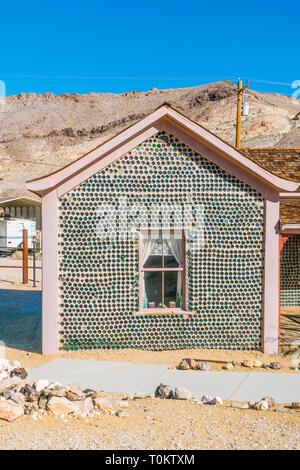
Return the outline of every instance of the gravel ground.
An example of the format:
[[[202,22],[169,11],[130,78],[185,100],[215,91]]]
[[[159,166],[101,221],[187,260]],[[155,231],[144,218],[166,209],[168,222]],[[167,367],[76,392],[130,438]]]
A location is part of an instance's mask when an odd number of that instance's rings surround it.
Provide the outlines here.
[[[0,257],[0,287],[4,285],[4,288],[22,288],[22,259],[20,260],[11,259],[10,257]],[[42,265],[42,260],[36,260],[36,265],[38,269],[36,269],[36,284],[37,288],[41,288],[41,284],[42,270],[40,269]],[[28,276],[29,280],[28,286],[32,287],[33,283],[33,271],[32,267],[34,263],[30,257],[28,261],[29,267]],[[1,266],[13,266],[10,268],[4,268]],[[14,266],[19,266],[19,268],[12,267]]]
[[[115,450],[156,449],[176,450],[199,449],[275,449],[300,450],[300,413],[280,405],[281,412],[232,409],[227,401],[223,407],[216,407],[208,405],[199,405],[192,402],[173,400],[148,399],[130,401],[127,409],[131,416],[124,418],[103,415],[84,418],[56,418],[46,415],[35,420],[30,416],[25,416],[12,423],[0,422],[0,449],[70,449],[111,449]],[[112,394],[102,394],[107,397],[112,398]]]
[[[201,349],[165,351],[149,351],[132,349],[116,350],[60,351],[56,354],[50,355],[42,355],[38,353],[31,353],[28,355],[27,351],[6,347],[6,357],[11,361],[18,359],[25,368],[31,369],[57,358],[91,359],[92,360],[107,361],[130,362],[136,363],[165,364],[171,366],[177,366],[183,358],[190,358],[207,360],[226,361],[243,361],[247,359],[257,359],[264,363],[276,362],[280,361],[283,367],[279,370],[256,368],[251,369],[240,366],[234,366],[234,371],[248,371],[275,373],[287,372],[294,373],[300,373],[290,369],[293,365],[291,354],[283,355],[268,355],[258,351],[208,350]],[[225,364],[210,362],[211,370],[222,370]],[[300,354],[298,354],[298,361],[300,361]]]

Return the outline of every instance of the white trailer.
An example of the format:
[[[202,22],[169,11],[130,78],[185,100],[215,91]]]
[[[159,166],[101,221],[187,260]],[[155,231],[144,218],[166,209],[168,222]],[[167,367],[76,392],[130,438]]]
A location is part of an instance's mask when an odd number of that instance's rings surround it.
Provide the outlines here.
[[[23,231],[24,229],[28,231],[28,248],[33,248],[33,238],[36,234],[36,222],[32,220],[26,219],[11,219],[7,220],[3,219],[0,222],[0,247],[6,247],[11,248],[22,247],[23,239]],[[1,248],[0,249],[2,251],[6,251]]]

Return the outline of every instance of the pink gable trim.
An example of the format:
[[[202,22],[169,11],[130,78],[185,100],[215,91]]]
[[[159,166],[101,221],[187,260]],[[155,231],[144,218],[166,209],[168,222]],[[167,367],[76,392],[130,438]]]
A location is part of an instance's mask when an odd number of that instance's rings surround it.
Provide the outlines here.
[[[225,142],[202,127],[176,111],[167,105],[164,105],[148,116],[70,165],[51,175],[27,183],[27,188],[40,194],[49,189],[63,187],[58,190],[58,196],[63,194],[112,162],[158,131],[173,124],[173,130],[183,135],[193,137],[194,147],[197,141],[199,146],[204,145],[222,158],[222,167],[226,169],[225,161],[231,164],[231,173],[240,178],[238,169],[242,169],[244,173],[252,175],[256,180],[260,180],[264,184],[278,191],[296,191],[300,184],[277,177],[259,166]]]

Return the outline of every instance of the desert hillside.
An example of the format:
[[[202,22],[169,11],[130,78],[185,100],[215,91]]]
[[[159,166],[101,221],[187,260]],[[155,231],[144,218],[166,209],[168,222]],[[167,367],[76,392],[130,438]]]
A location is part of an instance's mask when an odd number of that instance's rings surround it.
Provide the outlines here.
[[[146,92],[130,92],[121,94],[99,93],[90,93],[86,95],[66,94],[56,96],[51,93],[37,95],[33,93],[7,97],[0,104],[0,131],[1,197],[24,194],[24,181],[51,172],[79,157],[124,128],[143,117],[166,101],[194,120],[198,122],[230,143],[234,143],[236,111],[236,86],[228,81],[224,81],[190,88],[161,90],[153,89]],[[242,132],[242,147],[266,147],[271,146],[300,147],[300,103],[284,95],[258,92],[249,89],[247,99],[250,105],[250,113],[248,117],[243,117]]]

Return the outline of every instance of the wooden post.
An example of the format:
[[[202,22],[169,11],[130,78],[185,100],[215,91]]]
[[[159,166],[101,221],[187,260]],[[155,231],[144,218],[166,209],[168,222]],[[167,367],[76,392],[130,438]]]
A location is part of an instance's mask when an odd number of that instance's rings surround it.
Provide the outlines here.
[[[241,114],[242,94],[242,81],[240,80],[238,80],[238,89],[237,108],[237,113],[236,132],[236,147],[239,148],[240,148],[240,143],[241,123]]]
[[[28,230],[25,230],[24,228],[23,233],[23,284],[28,284]]]
[[[248,86],[248,80],[247,83],[243,88],[242,84],[242,80],[238,79],[238,87],[237,94],[238,92],[237,105],[237,109],[236,128],[236,148],[240,148],[241,125],[241,120],[242,100],[242,96],[245,90]]]

